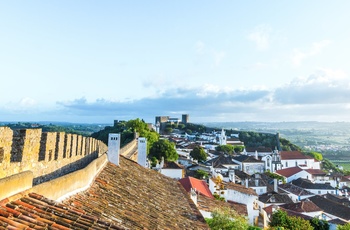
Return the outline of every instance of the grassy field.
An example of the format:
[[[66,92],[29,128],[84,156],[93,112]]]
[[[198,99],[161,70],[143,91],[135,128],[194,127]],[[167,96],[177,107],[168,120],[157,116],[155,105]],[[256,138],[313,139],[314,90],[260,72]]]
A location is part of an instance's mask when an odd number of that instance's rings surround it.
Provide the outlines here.
[[[340,165],[343,166],[343,169],[346,170],[350,171],[350,161],[332,161],[332,163],[336,165]]]

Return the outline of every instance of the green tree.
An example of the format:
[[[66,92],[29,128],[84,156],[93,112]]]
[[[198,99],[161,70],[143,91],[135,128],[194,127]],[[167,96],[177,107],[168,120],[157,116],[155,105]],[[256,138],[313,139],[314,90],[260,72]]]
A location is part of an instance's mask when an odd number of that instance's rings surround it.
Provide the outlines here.
[[[216,150],[219,151],[229,154],[232,154],[234,150],[234,146],[230,145],[220,145],[216,147]]]
[[[152,130],[152,131],[147,132],[144,137],[146,137],[147,141],[147,152],[148,154],[152,145],[153,147],[153,143],[154,143],[159,140],[159,134],[156,132]]]
[[[207,159],[207,155],[204,149],[200,146],[195,146],[191,152],[190,151],[190,156],[194,159],[195,159],[199,161],[205,161]]]
[[[337,225],[337,230],[350,230],[350,223],[348,223],[344,225]]]
[[[323,155],[321,153],[313,151],[309,151],[311,152],[305,152],[304,154],[308,155],[319,161],[322,161],[323,159]]]
[[[276,210],[272,215],[271,221],[270,224],[271,227],[283,227],[288,226],[288,216],[286,212],[280,210]]]
[[[127,121],[126,126],[126,127],[131,129],[133,131],[139,133],[140,136],[144,137],[145,132],[149,131],[147,124],[142,120],[138,118],[136,119],[135,119]]]
[[[212,218],[206,218],[206,220],[211,230],[229,230],[233,229],[238,230],[247,230],[249,227],[248,221],[246,217],[244,216],[239,215],[235,210],[227,208],[222,208],[216,210],[212,212]]]
[[[155,167],[156,166],[158,161],[157,162],[157,158],[153,156],[153,157],[150,158],[152,168],[153,167]]]
[[[185,132],[190,135],[192,134],[192,130],[190,129],[186,129]]]
[[[325,220],[320,219],[316,217],[315,217],[310,220],[311,225],[314,229],[315,230],[328,230],[329,228],[329,223]]]
[[[293,230],[295,229],[306,230],[313,230],[313,227],[312,227],[310,222],[306,220],[299,217],[292,216],[288,216],[286,212],[281,210],[276,210],[272,215],[270,226],[273,229],[277,229],[281,228]]]
[[[168,134],[172,133],[173,131],[174,130],[170,127],[166,127],[164,130],[165,133]]]
[[[147,124],[142,120],[138,118],[136,119],[127,121],[125,127],[129,129],[131,131],[136,132],[138,133],[140,137],[145,137],[147,140],[147,151],[149,154],[150,149],[154,142],[158,141],[159,139],[159,134],[154,131],[149,129]]]
[[[198,179],[201,179],[208,178],[208,174],[209,176],[208,172],[207,172],[203,170],[199,169],[195,171],[195,173],[194,177]]]
[[[175,149],[175,144],[165,139],[159,139],[158,141],[154,142],[150,149],[149,158],[155,157],[158,161],[162,161],[161,160],[164,156],[164,160],[167,161],[175,161],[178,159],[178,155]]]
[[[243,151],[244,150],[244,146],[238,145],[240,146],[234,146],[234,151],[237,153],[239,153]]]

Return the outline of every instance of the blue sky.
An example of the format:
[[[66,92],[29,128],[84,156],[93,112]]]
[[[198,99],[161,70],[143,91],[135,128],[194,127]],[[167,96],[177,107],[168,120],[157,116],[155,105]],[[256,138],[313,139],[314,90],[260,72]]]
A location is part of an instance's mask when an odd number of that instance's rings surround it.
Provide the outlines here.
[[[155,116],[166,115],[180,118],[183,113],[190,114],[190,122],[238,121],[350,121],[350,29],[350,1],[190,1],[0,1],[0,121],[57,121],[99,123],[111,123],[115,118],[124,120],[140,118],[152,123]]]

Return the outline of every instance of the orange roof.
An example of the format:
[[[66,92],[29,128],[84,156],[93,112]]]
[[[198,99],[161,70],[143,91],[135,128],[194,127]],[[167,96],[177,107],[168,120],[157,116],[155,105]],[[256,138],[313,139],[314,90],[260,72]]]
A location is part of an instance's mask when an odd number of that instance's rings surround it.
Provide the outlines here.
[[[299,172],[303,171],[304,170],[299,167],[290,167],[292,168],[287,168],[279,170],[276,171],[277,174],[287,177],[289,177]]]
[[[214,198],[207,185],[205,181],[201,180],[191,177],[187,177],[179,180],[179,181],[188,193],[189,191],[190,193],[191,188],[194,189],[201,194],[205,196],[210,198]]]

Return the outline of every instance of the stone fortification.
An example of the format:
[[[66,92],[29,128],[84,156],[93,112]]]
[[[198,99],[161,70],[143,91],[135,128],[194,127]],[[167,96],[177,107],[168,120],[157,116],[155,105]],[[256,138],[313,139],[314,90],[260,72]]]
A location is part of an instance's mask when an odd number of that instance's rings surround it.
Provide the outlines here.
[[[120,150],[120,154],[125,157],[134,161],[137,162],[137,150],[138,146],[137,139],[135,139],[133,140],[122,148]]]
[[[12,130],[7,127],[0,127],[0,179],[30,170],[33,174],[33,183],[38,184],[53,179],[82,168],[86,166],[93,160],[107,152],[107,146],[102,142],[93,138],[79,135],[60,132],[44,132],[40,129],[34,129]]]

